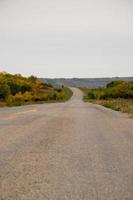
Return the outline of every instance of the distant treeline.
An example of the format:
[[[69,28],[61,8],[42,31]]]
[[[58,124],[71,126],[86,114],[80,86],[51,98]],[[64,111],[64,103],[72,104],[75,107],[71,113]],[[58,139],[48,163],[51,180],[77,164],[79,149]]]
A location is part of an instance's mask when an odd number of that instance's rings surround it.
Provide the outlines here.
[[[126,81],[131,81],[129,82],[133,81],[133,77],[114,77],[110,78],[54,78],[56,79],[42,78],[42,79],[44,82],[49,83],[53,85],[58,86],[65,85],[71,87],[69,86],[74,87],[79,87],[81,88],[86,87],[93,88],[104,87],[109,83],[113,81],[123,80]]]
[[[6,105],[10,106],[14,105],[17,106],[34,102],[39,102],[48,101],[46,102],[53,101],[61,101],[67,99],[66,95],[68,95],[68,90],[66,93],[66,88],[62,87],[63,88],[54,88],[51,84],[47,84],[43,82],[36,77],[35,76],[31,76],[27,78],[22,76],[19,74],[12,75],[12,74],[7,73],[3,72],[5,73],[0,73],[0,101],[1,105],[6,103]]]
[[[93,89],[85,89],[87,94],[85,98],[91,99],[95,99],[99,100],[102,99],[104,100],[113,98],[112,99],[122,98],[127,99],[132,99],[133,97],[133,82],[124,81],[118,80],[120,81],[113,81],[109,83],[108,83],[106,87],[104,87]]]

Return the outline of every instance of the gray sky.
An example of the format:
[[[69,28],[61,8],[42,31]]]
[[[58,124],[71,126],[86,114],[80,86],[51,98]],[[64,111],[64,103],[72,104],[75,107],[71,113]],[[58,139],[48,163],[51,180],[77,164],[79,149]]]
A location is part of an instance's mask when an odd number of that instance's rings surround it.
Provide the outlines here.
[[[0,0],[0,71],[5,71],[13,73],[20,73],[24,75],[34,74],[41,77],[94,77],[117,76],[133,76],[133,0]]]

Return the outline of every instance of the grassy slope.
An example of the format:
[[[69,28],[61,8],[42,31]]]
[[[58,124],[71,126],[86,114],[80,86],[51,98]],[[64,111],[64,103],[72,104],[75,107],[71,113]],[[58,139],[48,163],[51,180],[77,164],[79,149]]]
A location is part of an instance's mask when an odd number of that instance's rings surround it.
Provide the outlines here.
[[[67,101],[72,97],[73,93],[71,89],[66,87],[64,89],[65,94],[65,98],[62,100],[63,102]]]
[[[81,90],[83,91],[84,95],[83,99],[84,99],[85,102],[89,102],[101,105],[103,106],[114,110],[123,112],[131,114],[132,117],[133,115],[133,99],[117,99],[101,100],[91,100],[87,98],[88,90],[87,88],[82,88]]]

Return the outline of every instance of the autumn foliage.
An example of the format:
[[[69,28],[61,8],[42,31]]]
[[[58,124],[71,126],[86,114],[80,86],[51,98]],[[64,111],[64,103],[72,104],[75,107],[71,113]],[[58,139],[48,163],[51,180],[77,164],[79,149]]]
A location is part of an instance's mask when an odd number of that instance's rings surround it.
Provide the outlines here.
[[[55,101],[59,100],[58,101],[62,100],[66,98],[65,96],[66,94],[64,89],[63,88],[59,89],[54,88],[53,86],[45,83],[41,81],[36,77],[35,76],[31,76],[27,78],[22,76],[19,74],[17,74],[13,75],[8,73],[2,72],[4,73],[0,73],[0,102],[4,102],[7,104],[6,105],[10,106],[14,105],[17,106],[30,103],[36,102]]]
[[[86,98],[91,99],[116,99],[120,98],[127,99],[133,99],[133,82],[121,81],[114,81],[108,84],[107,85],[107,86],[103,88],[99,88],[93,89],[88,90],[88,96],[87,94]]]

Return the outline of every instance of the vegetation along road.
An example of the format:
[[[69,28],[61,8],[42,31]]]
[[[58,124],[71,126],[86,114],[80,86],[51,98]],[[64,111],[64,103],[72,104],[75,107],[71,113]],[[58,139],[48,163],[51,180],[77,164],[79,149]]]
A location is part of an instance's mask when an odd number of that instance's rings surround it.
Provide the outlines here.
[[[82,101],[82,93],[79,89],[73,88],[73,97],[68,102],[61,103],[21,106],[23,107],[0,108],[0,200],[133,200],[133,121],[125,114],[105,108],[99,105],[94,105],[90,103],[86,103]]]

